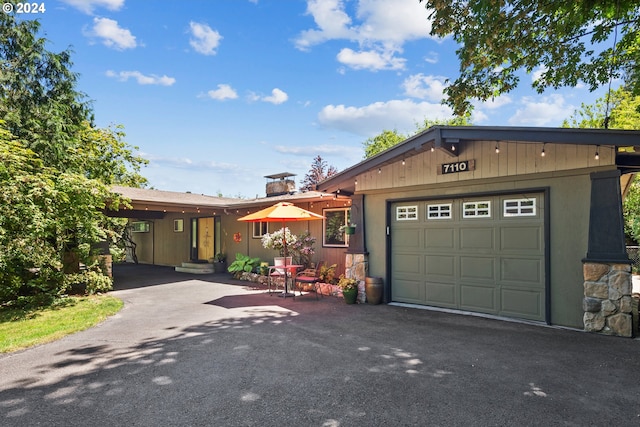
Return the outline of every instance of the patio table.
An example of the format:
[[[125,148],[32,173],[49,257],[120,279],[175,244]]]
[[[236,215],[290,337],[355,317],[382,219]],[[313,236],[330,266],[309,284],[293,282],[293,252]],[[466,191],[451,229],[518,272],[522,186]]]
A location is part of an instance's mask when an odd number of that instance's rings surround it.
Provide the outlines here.
[[[303,265],[291,264],[286,265],[269,266],[269,271],[278,270],[285,270],[284,277],[285,275],[285,282],[284,280],[285,289],[282,293],[277,296],[282,297],[295,297],[295,293],[288,292],[288,279],[294,279],[297,271],[297,270],[304,267]]]

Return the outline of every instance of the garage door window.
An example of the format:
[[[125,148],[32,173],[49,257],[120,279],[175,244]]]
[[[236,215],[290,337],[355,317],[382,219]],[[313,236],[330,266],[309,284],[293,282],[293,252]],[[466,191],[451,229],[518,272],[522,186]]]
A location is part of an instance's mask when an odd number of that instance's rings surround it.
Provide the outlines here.
[[[536,199],[513,199],[511,200],[504,200],[504,217],[527,216],[536,216]]]
[[[463,218],[487,218],[491,217],[491,201],[479,201],[477,202],[467,202],[463,203]]]
[[[400,221],[413,220],[418,220],[418,206],[398,206],[396,210],[396,220]]]
[[[452,204],[439,204],[435,205],[427,205],[427,219],[431,220],[432,219],[451,219]]]

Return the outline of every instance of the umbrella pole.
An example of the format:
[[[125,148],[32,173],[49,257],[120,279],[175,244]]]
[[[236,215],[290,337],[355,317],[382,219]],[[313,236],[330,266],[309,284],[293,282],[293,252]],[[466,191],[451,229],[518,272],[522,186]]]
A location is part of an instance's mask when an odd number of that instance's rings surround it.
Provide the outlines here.
[[[286,230],[285,221],[283,221],[283,236],[284,258],[284,274],[285,288],[284,293],[280,295],[285,298],[289,296],[288,289],[288,273],[287,258],[288,254],[286,236]],[[295,298],[295,292],[292,296]]]

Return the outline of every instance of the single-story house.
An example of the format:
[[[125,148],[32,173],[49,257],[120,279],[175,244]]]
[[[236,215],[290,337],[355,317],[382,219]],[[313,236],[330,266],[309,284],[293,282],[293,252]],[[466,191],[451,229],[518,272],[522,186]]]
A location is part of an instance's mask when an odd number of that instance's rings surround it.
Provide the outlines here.
[[[319,183],[318,191],[352,197],[351,220],[358,225],[345,264],[364,263],[367,275],[384,278],[384,302],[419,305],[541,322],[615,335],[632,336],[632,308],[630,262],[626,252],[622,212],[622,195],[640,165],[640,131],[553,128],[466,127],[436,126],[414,136]]]
[[[108,212],[110,216],[125,217],[130,219],[136,262],[155,265],[174,266],[180,271],[199,273],[207,273],[212,266],[203,263],[212,261],[217,254],[225,254],[227,263],[233,262],[237,253],[258,258],[273,265],[273,258],[279,255],[275,250],[263,248],[261,238],[266,233],[271,233],[282,228],[280,223],[253,223],[239,222],[238,218],[283,201],[289,202],[325,217],[322,221],[291,222],[286,224],[292,233],[299,235],[308,231],[316,240],[312,262],[325,261],[328,265],[337,264],[336,275],[344,272],[344,253],[349,247],[349,236],[340,229],[349,219],[351,201],[349,197],[316,191],[296,192],[292,174],[286,172],[267,176],[266,197],[246,199],[218,197],[199,194],[113,186],[113,191],[131,200],[131,207]]]

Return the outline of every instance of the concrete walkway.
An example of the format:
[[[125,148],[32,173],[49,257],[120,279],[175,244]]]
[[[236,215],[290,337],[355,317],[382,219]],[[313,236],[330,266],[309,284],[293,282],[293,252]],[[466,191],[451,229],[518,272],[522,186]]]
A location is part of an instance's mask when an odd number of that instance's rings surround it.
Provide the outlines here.
[[[640,425],[640,340],[600,336],[567,330],[386,305],[348,305],[336,298],[307,295],[294,301],[266,295],[264,290],[214,275],[200,277],[176,273],[169,268],[128,265],[115,267],[116,295],[126,301],[124,310],[95,328],[29,350],[0,356],[0,426],[387,426]]]

